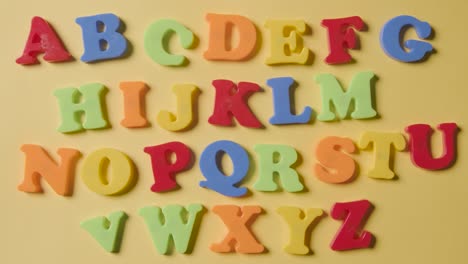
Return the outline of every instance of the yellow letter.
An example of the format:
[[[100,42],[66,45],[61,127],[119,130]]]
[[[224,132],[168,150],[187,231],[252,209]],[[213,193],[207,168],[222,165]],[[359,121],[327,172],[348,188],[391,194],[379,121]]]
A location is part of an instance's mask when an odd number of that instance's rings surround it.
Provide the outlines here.
[[[300,34],[305,33],[306,31],[306,23],[302,20],[267,20],[266,24],[265,26],[270,29],[270,38],[271,52],[270,57],[266,59],[266,64],[270,65],[275,64],[284,64],[288,63],[305,64],[307,61],[310,53],[308,49],[304,47]]]
[[[286,206],[284,207],[279,207],[277,211],[284,219],[287,223],[289,227],[290,231],[290,235],[289,242],[284,249],[288,253],[292,254],[303,255],[308,254],[310,250],[306,244],[310,241],[306,241],[306,233],[310,225],[324,213],[321,209],[316,209],[312,208],[308,209],[306,215],[300,208],[294,207],[290,207]]]
[[[193,110],[194,102],[198,94],[199,90],[196,86],[188,84],[180,84],[174,86],[171,90],[175,93],[177,100],[177,109],[178,117],[171,113],[167,111],[163,111],[159,112],[157,119],[159,125],[163,128],[170,131],[179,131],[185,129],[191,125],[194,119],[193,116]]]
[[[359,147],[363,149],[367,148],[369,144],[373,144],[375,149],[374,168],[368,172],[368,176],[372,178],[388,179],[392,179],[395,175],[393,171],[389,168],[390,156],[392,152],[391,148],[393,144],[394,149],[398,151],[403,151],[406,147],[406,141],[403,135],[399,133],[366,132],[362,136],[359,143]]]
[[[101,149],[91,153],[85,160],[81,172],[81,178],[85,185],[91,190],[102,195],[116,195],[126,193],[133,187],[136,180],[135,172],[133,162],[123,153],[114,149]],[[109,172],[108,168],[110,165],[112,176],[108,176]]]

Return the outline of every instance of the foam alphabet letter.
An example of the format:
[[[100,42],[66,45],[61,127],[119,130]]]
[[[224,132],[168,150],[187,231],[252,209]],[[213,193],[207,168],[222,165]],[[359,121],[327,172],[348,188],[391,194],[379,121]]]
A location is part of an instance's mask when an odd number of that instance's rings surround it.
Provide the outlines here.
[[[26,158],[23,182],[18,186],[18,190],[30,193],[42,193],[43,191],[40,181],[40,177],[44,178],[56,193],[63,196],[71,196],[73,193],[75,171],[77,160],[80,158],[81,154],[78,150],[67,148],[60,148],[57,152],[61,159],[60,165],[54,161],[44,149],[37,145],[26,144],[21,147],[21,151],[25,154]]]
[[[162,111],[158,113],[157,120],[159,125],[163,128],[170,131],[181,131],[188,128],[193,124],[194,120],[194,104],[195,104],[200,90],[196,86],[189,84],[180,84],[175,86],[171,89],[176,96],[177,104],[177,116],[168,111]]]
[[[110,214],[108,218],[104,217],[98,217],[87,220],[80,223],[80,226],[88,232],[105,250],[109,252],[116,253],[120,251],[120,247],[123,236],[126,220],[128,219],[128,215],[122,211],[118,211]]]
[[[348,117],[350,105],[353,100],[354,104],[354,110],[351,114],[352,119],[366,119],[375,117],[378,113],[373,109],[372,100],[372,81],[375,76],[373,72],[359,72],[352,79],[349,89],[345,92],[336,78],[330,74],[322,74],[317,76],[316,80],[321,86],[322,107],[322,111],[317,118],[321,121],[334,121],[336,117],[335,114],[331,110],[331,104],[332,102],[340,118],[344,119]]]
[[[124,118],[121,122],[121,125],[128,128],[136,128],[147,127],[149,124],[146,118],[145,99],[146,94],[149,89],[145,83],[141,82],[120,82],[120,90],[122,91],[124,99]]]
[[[298,155],[295,149],[289,146],[277,145],[262,145],[258,144],[254,148],[259,157],[259,178],[253,187],[257,190],[262,191],[278,191],[278,185],[274,180],[275,173],[279,176],[285,190],[289,192],[297,192],[301,191],[305,188],[300,181],[299,176],[295,169],[291,168],[297,161]],[[275,161],[275,155],[278,156],[278,161]]]
[[[336,251],[340,251],[364,248],[368,248],[372,246],[373,236],[370,232],[364,230],[361,234],[357,234],[358,230],[361,230],[372,210],[372,206],[370,202],[366,200],[357,201],[342,203],[335,203],[331,210],[331,217],[336,220],[344,220],[342,225],[331,244],[331,248]]]
[[[374,168],[368,172],[368,176],[372,178],[385,179],[394,179],[395,173],[390,169],[389,164],[392,159],[391,157],[392,153],[392,149],[399,151],[402,151],[406,149],[406,141],[404,137],[401,133],[394,133],[372,132],[365,132],[362,136],[359,142],[359,147],[362,149],[366,149],[368,145],[373,144],[374,148]]]
[[[236,187],[247,175],[250,163],[248,155],[244,148],[235,142],[223,140],[215,142],[206,147],[206,148],[201,155],[199,165],[202,173],[206,180],[199,183],[201,187],[208,188],[226,196],[233,197],[239,197],[244,196],[247,192],[247,188],[243,187]],[[220,169],[220,154],[226,154],[230,156],[233,164],[233,170],[232,175],[226,176]]]
[[[115,14],[100,14],[98,15],[76,18],[76,23],[80,25],[82,29],[83,42],[84,46],[84,53],[80,59],[84,62],[92,62],[122,57],[127,52],[127,39],[119,32],[121,28],[121,20]]]
[[[272,88],[273,92],[274,115],[269,121],[272,125],[286,124],[305,123],[309,122],[311,117],[312,111],[311,107],[305,107],[301,115],[295,115],[291,113],[293,111],[291,104],[291,100],[290,95],[293,89],[295,82],[291,77],[281,77],[279,78],[274,78],[267,80],[267,84]]]
[[[248,99],[252,93],[257,92],[261,90],[260,86],[254,83],[245,82],[241,82],[236,86],[231,80],[214,80],[212,83],[216,91],[215,104],[213,114],[209,117],[208,121],[210,124],[224,126],[233,126],[234,124],[232,118],[234,116],[242,126],[254,128],[260,128],[263,126],[250,109],[247,103]]]
[[[266,64],[270,65],[279,64],[306,64],[309,58],[310,51],[305,47],[304,47],[302,39],[299,35],[306,33],[307,26],[303,20],[267,20],[265,25],[270,31],[270,36],[271,48],[270,55],[266,60]]]
[[[151,156],[152,169],[155,182],[150,189],[154,192],[163,192],[177,189],[179,186],[175,180],[175,174],[181,172],[190,168],[192,157],[192,152],[187,146],[180,142],[170,142],[165,144],[154,146],[144,148],[144,151]],[[175,154],[176,160],[173,164],[170,159],[171,154]]]
[[[329,47],[330,51],[329,55],[325,58],[325,62],[329,64],[337,64],[350,62],[353,58],[347,53],[347,49],[353,49],[357,48],[357,37],[352,27],[353,27],[360,31],[364,29],[365,25],[364,21],[358,16],[354,16],[352,17],[341,18],[335,19],[324,19],[321,24],[328,29]]]
[[[136,182],[137,178],[133,162],[128,156],[118,150],[105,148],[93,152],[87,156],[81,169],[81,177],[83,182],[88,188],[96,193],[103,195],[120,195],[126,193],[133,187]],[[112,175],[108,175],[110,166]]]
[[[258,242],[250,229],[250,227],[258,216],[262,212],[262,208],[258,206],[244,206],[241,208],[234,205],[220,205],[212,207],[212,211],[219,216],[228,229],[228,233],[225,237],[222,242],[210,245],[210,249],[215,252],[222,253],[234,252],[252,254],[264,252],[265,249],[263,245]]]
[[[54,94],[58,100],[58,102],[62,119],[62,123],[57,130],[62,133],[69,133],[81,131],[84,129],[100,129],[108,127],[109,125],[104,114],[105,105],[104,96],[107,91],[107,88],[100,84],[95,83],[82,86],[77,89],[72,87],[60,89],[55,91]],[[85,114],[85,119],[83,123],[81,122],[81,114]],[[79,103],[81,97],[83,98],[80,103]]]
[[[152,60],[162,65],[171,66],[178,66],[182,65],[188,61],[186,57],[182,55],[175,55],[168,52],[170,38],[174,32],[178,35],[181,44],[183,48],[187,49],[192,47],[195,41],[195,36],[191,31],[177,21],[169,19],[161,19],[150,25],[145,32],[144,43],[145,50]]]
[[[419,38],[426,39],[430,38],[432,33],[432,29],[429,23],[421,21],[414,17],[405,15],[401,15],[391,19],[382,27],[380,39],[381,45],[386,54],[390,57],[403,62],[416,62],[421,60],[428,56],[433,49],[432,45],[429,43],[417,40],[408,40],[404,42],[404,47],[401,47],[402,37],[405,30],[410,27],[414,28]],[[406,52],[405,48],[410,50]]]
[[[254,56],[257,40],[257,34],[255,25],[250,20],[245,17],[237,15],[214,14],[210,13],[205,16],[210,25],[208,48],[204,54],[204,58],[208,60],[229,61],[240,61],[247,60]],[[239,39],[237,47],[231,47],[233,27],[235,27],[239,35]]]
[[[328,183],[346,183],[352,180],[355,175],[356,169],[356,165],[353,159],[342,151],[343,150],[348,153],[353,153],[356,151],[356,147],[351,139],[330,136],[323,139],[318,143],[316,150],[316,157],[318,162],[315,165],[315,175],[322,181]]]
[[[171,241],[178,253],[188,253],[192,250],[190,242],[196,237],[198,228],[201,221],[202,214],[204,207],[200,204],[190,204],[185,208],[178,205],[169,205],[163,208],[150,206],[140,209],[139,214],[143,217],[148,228],[155,247],[160,254],[169,254]]]
[[[16,63],[24,65],[36,64],[40,62],[37,58],[39,53],[44,53],[43,60],[50,62],[61,62],[70,60],[72,57],[63,45],[53,28],[42,18],[37,16],[32,18],[30,32],[22,56],[17,59]]]
[[[442,156],[438,158],[434,158],[431,153],[430,141],[430,137],[433,132],[432,128],[426,124],[417,124],[408,126],[405,131],[410,135],[409,146],[412,162],[418,167],[429,170],[439,170],[446,169],[453,165],[456,159],[457,148],[456,143],[456,137],[459,129],[456,123],[442,123],[444,124],[439,124],[437,128],[443,133],[443,152]]]
[[[289,228],[290,232],[289,241],[287,245],[284,249],[288,254],[305,255],[310,252],[310,248],[306,245],[310,242],[306,241],[307,233],[312,231],[308,228],[317,220],[319,220],[323,213],[322,209],[308,208],[305,214],[304,211],[299,208],[295,207],[283,206],[285,207],[280,207],[276,210],[283,218],[286,222]]]

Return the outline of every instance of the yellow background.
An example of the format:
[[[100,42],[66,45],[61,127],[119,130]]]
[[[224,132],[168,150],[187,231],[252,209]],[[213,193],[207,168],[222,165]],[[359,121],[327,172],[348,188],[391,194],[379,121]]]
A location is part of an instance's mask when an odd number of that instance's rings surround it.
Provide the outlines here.
[[[0,263],[194,263],[345,263],[463,263],[468,243],[466,191],[468,184],[468,163],[464,162],[468,154],[464,130],[467,120],[464,113],[467,97],[465,64],[468,60],[468,40],[466,33],[466,1],[403,0],[385,1],[301,1],[297,0],[279,1],[213,1],[153,1],[96,0],[62,1],[54,0],[32,1],[1,1],[2,46],[0,66],[2,78],[0,113],[2,132],[0,155],[2,163],[0,200],[3,211],[1,219]],[[313,174],[315,146],[321,138],[332,135],[349,137],[356,142],[365,130],[404,132],[406,125],[424,123],[434,126],[446,122],[456,122],[462,130],[458,142],[458,159],[453,168],[438,172],[429,172],[413,166],[408,152],[396,153],[395,165],[398,181],[368,179],[366,172],[372,167],[373,153],[365,150],[354,156],[360,167],[360,174],[353,183],[342,185],[331,185],[319,181]],[[99,148],[111,147],[123,151],[133,159],[139,171],[139,179],[134,189],[124,196],[104,197],[89,191],[78,176],[84,158],[78,164],[74,196],[67,198],[59,196],[43,181],[44,194],[26,194],[16,190],[23,177],[24,158],[19,146],[26,143],[42,145],[57,159],[56,148],[71,147],[80,150],[84,156]],[[157,254],[142,218],[137,213],[140,208],[150,205],[188,204],[200,202],[208,209],[217,204],[261,205],[266,211],[252,226],[258,238],[268,249],[268,253],[257,255],[221,254],[211,252],[208,246],[225,238],[225,227],[217,216],[209,211],[204,216],[192,254],[164,256]],[[266,80],[273,77],[292,76],[299,84],[296,94],[297,111],[308,105],[319,113],[321,108],[319,88],[313,77],[321,73],[333,73],[346,87],[355,73],[371,69],[379,78],[376,84],[376,105],[381,118],[367,121],[348,120],[332,123],[315,122],[306,125],[274,126],[267,123],[273,112],[271,90],[266,85]],[[377,240],[374,248],[343,252],[332,252],[329,245],[341,223],[328,216],[322,219],[313,231],[310,245],[315,254],[304,256],[292,256],[283,251],[289,232],[285,223],[274,210],[281,205],[322,208],[328,213],[333,203],[367,198],[376,206],[365,228],[373,233]],[[222,139],[233,140],[246,148],[252,155],[252,173],[243,185],[252,190],[253,196],[238,199],[228,198],[209,190],[198,187],[198,182],[203,178],[198,167],[198,157],[209,143]],[[261,34],[262,45],[257,55],[248,62],[212,62],[204,60],[202,55],[207,46],[208,25],[203,18],[207,12],[238,14],[248,17],[256,24]],[[52,91],[69,86],[77,86],[98,81],[109,88],[106,100],[112,129],[67,135],[56,132],[60,119],[57,103]],[[379,44],[379,31],[386,21],[401,14],[412,15],[431,24],[436,34],[432,42],[437,52],[424,63],[408,64],[395,61],[384,54]],[[253,190],[252,186],[258,176],[257,159],[252,147],[257,143],[286,144],[296,148],[304,160],[298,169],[309,192],[297,194],[283,192],[264,193]],[[118,15],[126,25],[125,35],[134,47],[128,58],[91,64],[82,63],[79,59],[83,51],[81,29],[73,20],[78,17],[110,12]],[[267,129],[261,130],[248,129],[238,125],[234,128],[215,127],[206,122],[213,109],[214,93],[211,81],[218,78],[256,82],[264,88],[264,92],[253,95],[248,103]],[[187,55],[191,62],[187,67],[171,68],[158,65],[147,56],[143,48],[144,31],[151,22],[162,18],[173,18],[189,28],[199,37],[199,45],[194,50],[184,51],[173,37],[173,50]],[[304,19],[313,33],[304,37],[305,45],[315,54],[312,65],[268,66],[263,63],[269,53],[269,34],[263,23],[270,18],[287,19]],[[182,190],[164,194],[152,193],[149,189],[153,181],[149,157],[142,148],[175,140],[184,142],[195,151],[197,160],[193,169],[176,177]],[[41,65],[24,67],[16,64],[14,60],[22,54],[32,16],[41,16],[52,25],[76,60],[72,62],[52,64],[42,61]],[[350,52],[358,63],[336,66],[327,65],[323,61],[328,52],[326,30],[320,26],[321,19],[343,17],[360,15],[368,26],[368,32],[358,32],[362,49]],[[199,123],[189,132],[173,133],[161,129],[154,120],[160,110],[175,110],[175,100],[170,88],[175,83],[194,83],[202,90],[199,100]],[[120,254],[108,254],[79,225],[80,221],[113,212],[121,209],[129,214]],[[143,129],[128,129],[121,126],[123,100],[118,86],[121,81],[145,81],[151,89],[147,96],[147,111],[152,127]],[[434,155],[441,154],[441,133],[434,133]],[[415,36],[411,29],[407,36]]]

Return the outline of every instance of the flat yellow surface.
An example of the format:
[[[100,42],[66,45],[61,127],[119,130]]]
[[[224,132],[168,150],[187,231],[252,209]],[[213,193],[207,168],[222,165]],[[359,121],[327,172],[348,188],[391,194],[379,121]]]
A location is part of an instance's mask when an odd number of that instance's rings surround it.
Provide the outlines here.
[[[1,58],[0,65],[2,80],[0,111],[2,133],[0,153],[2,173],[0,188],[1,215],[0,263],[196,263],[353,263],[465,263],[468,240],[467,222],[468,150],[464,129],[466,125],[466,63],[468,59],[468,39],[466,33],[466,1],[401,0],[387,1],[308,1],[304,0],[274,1],[261,0],[217,1],[149,1],[97,1],[20,0],[0,2],[2,33]],[[396,153],[394,168],[399,179],[392,181],[370,179],[365,173],[373,166],[373,152],[363,151],[354,155],[361,173],[353,183],[342,185],[333,185],[320,182],[313,174],[315,146],[321,138],[331,135],[348,137],[357,142],[364,131],[371,130],[403,133],[407,124],[426,123],[434,126],[446,122],[456,122],[461,129],[458,142],[458,160],[451,169],[437,172],[426,171],[413,166],[408,152]],[[74,195],[68,198],[59,196],[43,181],[44,194],[26,194],[16,190],[23,177],[24,157],[19,146],[26,143],[42,145],[57,159],[56,148],[71,147],[80,150],[84,156],[97,149],[109,147],[124,151],[138,167],[139,178],[135,188],[125,195],[116,197],[104,197],[90,191],[77,176]],[[366,121],[347,120],[333,123],[314,122],[306,125],[274,126],[267,123],[273,112],[271,89],[266,86],[266,80],[273,77],[291,76],[300,84],[296,92],[297,112],[309,104],[318,113],[321,108],[319,87],[313,77],[320,73],[332,73],[347,86],[353,75],[363,70],[372,70],[379,78],[376,84],[376,103],[380,118]],[[192,254],[158,255],[143,220],[137,213],[140,208],[150,205],[187,204],[201,202],[209,211],[204,216]],[[207,145],[220,139],[232,140],[244,146],[252,155],[252,174],[242,183],[254,193],[246,198],[229,198],[197,186],[203,178],[198,167],[198,158]],[[208,26],[204,19],[207,12],[237,14],[249,17],[257,26],[262,38],[261,49],[251,61],[239,63],[208,62],[201,57],[207,46]],[[71,86],[76,87],[93,82],[102,83],[110,89],[106,97],[111,129],[67,135],[56,132],[60,119],[57,102],[52,92],[57,89]],[[386,21],[401,14],[412,15],[431,24],[435,32],[432,42],[437,51],[425,63],[405,64],[387,57],[380,47],[379,32]],[[264,193],[253,190],[252,186],[258,176],[257,159],[252,147],[258,143],[291,145],[302,155],[303,162],[298,168],[308,191],[298,194],[284,192]],[[92,64],[83,63],[79,59],[83,51],[81,28],[74,22],[75,18],[110,12],[118,15],[126,24],[125,34],[134,49],[128,58]],[[222,128],[210,125],[207,121],[213,110],[214,92],[211,81],[220,78],[256,82],[264,88],[264,92],[253,95],[249,103],[266,128],[257,130],[242,127]],[[208,246],[223,239],[226,230],[219,218],[209,210],[215,204],[260,205],[266,212],[252,225],[255,234],[268,250],[266,254],[250,255],[212,253]],[[158,65],[147,56],[143,48],[143,33],[150,23],[162,18],[170,18],[180,21],[199,37],[199,45],[194,50],[184,51],[173,38],[173,51],[186,53],[191,62],[187,67],[171,68]],[[303,19],[311,28],[311,35],[304,36],[304,43],[315,54],[312,65],[268,66],[263,63],[269,53],[269,33],[263,25],[270,18],[287,19]],[[376,236],[375,248],[335,253],[329,245],[341,223],[328,216],[333,203],[367,199],[376,207],[365,228]],[[145,146],[161,144],[170,141],[180,141],[192,148],[197,158],[194,168],[176,177],[182,188],[177,191],[164,194],[152,193],[149,189],[153,181],[149,156],[142,151]],[[55,64],[44,62],[37,66],[24,67],[16,64],[14,60],[22,54],[32,16],[40,16],[50,22],[76,60],[72,62]],[[360,15],[368,26],[368,32],[358,32],[362,49],[351,52],[357,63],[338,66],[326,65],[323,61],[328,52],[326,30],[320,26],[321,19]],[[328,213],[313,231],[310,245],[314,253],[307,256],[294,256],[282,251],[288,237],[287,225],[274,210],[281,205],[321,208]],[[161,110],[175,110],[175,100],[170,88],[176,83],[194,83],[202,90],[199,100],[199,122],[191,131],[177,133],[165,131],[156,124],[156,115]],[[120,254],[108,254],[78,225],[83,220],[117,211],[124,210],[129,216]],[[151,89],[147,96],[147,112],[152,126],[144,129],[128,129],[121,126],[123,100],[118,86],[121,81],[145,81]],[[442,152],[440,132],[434,134],[434,156]],[[78,162],[77,175],[83,163],[83,158]],[[409,30],[408,36],[414,36],[414,31]]]

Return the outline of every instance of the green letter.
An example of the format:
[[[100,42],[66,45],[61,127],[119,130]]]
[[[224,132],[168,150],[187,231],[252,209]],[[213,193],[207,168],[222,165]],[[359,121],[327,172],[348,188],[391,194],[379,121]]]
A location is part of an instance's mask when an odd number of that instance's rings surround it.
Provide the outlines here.
[[[105,250],[109,252],[119,252],[125,226],[125,223],[128,217],[126,213],[122,211],[117,211],[119,212],[114,212],[109,215],[108,219],[104,217],[98,217],[84,221],[79,225],[94,237]]]
[[[170,205],[163,208],[150,206],[140,209],[139,213],[144,218],[151,235],[154,244],[160,254],[168,254],[169,250],[169,244],[171,238],[178,253],[186,253],[191,250],[189,249],[190,241],[195,237],[192,233],[194,229],[198,229],[199,222],[203,206],[200,204],[191,204],[185,208],[178,205]]]
[[[284,187],[289,192],[297,192],[303,190],[304,187],[299,180],[299,176],[295,170],[291,167],[297,160],[298,155],[294,148],[288,146],[278,145],[263,145],[255,145],[254,149],[259,156],[259,176],[258,180],[253,187],[259,191],[278,191],[278,186],[273,178],[276,173],[279,176]],[[275,161],[275,155],[279,159]]]
[[[360,72],[355,75],[352,80],[349,89],[344,93],[340,84],[334,76],[330,74],[322,74],[317,76],[316,81],[321,85],[322,107],[322,111],[317,118],[321,121],[331,121],[335,120],[335,115],[331,110],[331,103],[333,103],[336,111],[341,119],[347,118],[351,101],[354,100],[354,110],[351,114],[352,119],[363,119],[375,117],[377,114],[372,105],[371,82],[375,75],[371,72]]]
[[[66,88],[57,90],[54,94],[58,100],[62,121],[58,131],[64,133],[76,132],[85,129],[98,129],[107,127],[108,123],[104,116],[103,105],[104,107],[104,102],[103,97],[107,89],[106,87],[100,84],[95,83],[91,84],[85,85],[77,89],[75,88]],[[81,117],[82,113],[85,115],[85,119],[82,124]],[[80,102],[80,97],[82,97],[82,102]]]
[[[163,19],[155,22],[149,26],[145,33],[144,42],[145,51],[150,56],[152,60],[162,65],[171,66],[179,66],[185,63],[188,60],[182,55],[173,55],[168,52],[170,38],[173,33],[177,33],[181,44],[185,49],[191,48],[195,41],[195,36],[191,31],[178,22],[170,19]]]

